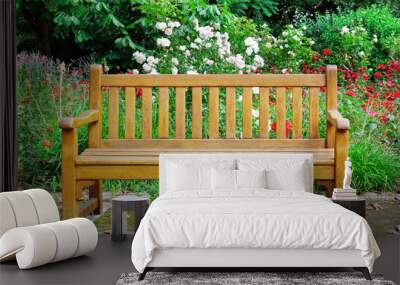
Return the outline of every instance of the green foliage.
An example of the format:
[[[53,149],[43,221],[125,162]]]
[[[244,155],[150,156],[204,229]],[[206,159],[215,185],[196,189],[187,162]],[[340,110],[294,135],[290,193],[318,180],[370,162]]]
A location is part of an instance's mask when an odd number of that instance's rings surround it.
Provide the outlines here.
[[[17,125],[18,129],[17,136],[19,166],[18,173],[21,188],[25,185],[50,188],[54,191],[59,188],[60,156],[61,148],[61,131],[58,126],[58,121],[65,116],[75,116],[87,109],[88,86],[85,77],[88,65],[85,61],[79,62],[77,67],[74,63],[67,65],[59,61],[35,54],[31,55],[24,53],[17,55]],[[83,146],[87,140],[87,130],[83,129],[80,133],[79,142]]]
[[[228,7],[232,12],[240,16],[245,16],[253,19],[258,22],[262,22],[262,21],[267,19],[278,12],[278,1],[274,0],[221,0],[217,1],[224,5]]]
[[[393,16],[393,15],[387,6],[371,6],[373,7],[359,9],[355,11],[350,11],[343,13],[327,13],[323,15],[318,15],[315,21],[308,19],[300,20],[300,23],[308,25],[308,35],[313,36],[315,40],[317,50],[320,51],[327,48],[333,52],[333,56],[329,58],[331,63],[342,65],[349,67],[353,65],[362,66],[368,66],[387,61],[388,56],[396,53],[397,48],[395,44],[400,34],[400,19]]]
[[[399,154],[375,140],[371,137],[367,138],[363,137],[362,139],[355,139],[351,145],[349,154],[352,162],[353,174],[352,187],[362,192],[367,191],[396,191],[396,186],[399,180],[400,164]]]

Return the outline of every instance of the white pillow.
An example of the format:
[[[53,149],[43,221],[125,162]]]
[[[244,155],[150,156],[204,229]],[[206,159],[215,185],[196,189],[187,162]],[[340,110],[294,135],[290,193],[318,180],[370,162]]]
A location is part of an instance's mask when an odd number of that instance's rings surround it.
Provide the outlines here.
[[[283,172],[283,171],[276,169],[272,169],[267,172],[267,183],[268,189],[277,190],[301,191],[306,192],[306,178],[304,172],[304,168],[300,167],[294,167],[288,171]]]
[[[241,169],[237,170],[236,171],[237,187],[240,188],[267,188],[267,172],[265,169],[261,170],[239,170]]]
[[[188,166],[183,164],[169,163],[168,168],[168,191],[180,191],[198,189],[211,189],[211,166],[197,165],[192,165]]]
[[[238,160],[238,170],[256,170],[265,169],[267,174],[267,188],[275,190],[304,191],[312,192],[312,183],[311,179],[312,175],[312,163],[304,159],[277,158],[273,159],[253,159],[249,160],[243,159]]]
[[[236,190],[237,186],[236,185],[236,170],[228,169],[220,169],[212,168],[212,189],[215,190],[221,189],[230,190]]]

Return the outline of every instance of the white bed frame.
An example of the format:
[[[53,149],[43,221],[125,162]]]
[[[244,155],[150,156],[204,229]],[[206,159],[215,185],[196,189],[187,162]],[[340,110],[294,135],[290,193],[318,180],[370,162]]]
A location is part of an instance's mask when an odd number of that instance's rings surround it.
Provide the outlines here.
[[[219,267],[228,268],[283,268],[310,267],[326,268],[339,267],[351,267],[362,272],[367,280],[371,280],[370,274],[365,262],[362,258],[359,250],[300,249],[251,249],[245,248],[241,249],[235,248],[217,249],[213,248],[205,249],[183,248],[172,248],[168,249],[159,249],[155,251],[152,259],[139,277],[141,281],[147,272],[155,268],[181,268],[200,267],[215,268]],[[185,159],[199,159],[199,154],[169,154],[160,156],[160,194],[167,192],[164,187],[167,177],[164,160]],[[286,154],[268,154],[269,156],[299,158],[310,158],[308,154]],[[207,158],[211,160],[217,156],[220,158],[232,158],[232,153],[228,154],[202,154],[202,159]],[[256,157],[261,154],[254,153],[252,154],[241,154],[235,153],[235,159],[243,155],[247,157],[252,156]],[[308,163],[312,179],[312,158]]]

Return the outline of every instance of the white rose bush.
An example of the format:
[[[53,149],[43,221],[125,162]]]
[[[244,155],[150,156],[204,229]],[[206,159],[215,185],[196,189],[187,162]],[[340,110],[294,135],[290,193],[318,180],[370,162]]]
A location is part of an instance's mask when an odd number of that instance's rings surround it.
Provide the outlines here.
[[[178,21],[169,19],[155,23],[154,28],[157,33],[155,40],[155,48],[151,50],[133,52],[133,66],[142,73],[185,74],[234,73],[239,74],[274,72],[285,69],[287,73],[299,71],[304,58],[311,58],[312,52],[312,40],[306,37],[301,29],[297,29],[291,25],[285,29],[280,37],[276,38],[270,34],[266,26],[248,30],[248,34],[239,41],[235,31],[226,28],[219,22],[201,23],[199,19],[195,17],[184,24]],[[231,41],[231,37],[235,37],[235,41]]]

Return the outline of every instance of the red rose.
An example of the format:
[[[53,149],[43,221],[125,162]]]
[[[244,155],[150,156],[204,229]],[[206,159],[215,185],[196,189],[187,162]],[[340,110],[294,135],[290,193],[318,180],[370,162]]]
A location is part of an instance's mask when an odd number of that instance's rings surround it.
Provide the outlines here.
[[[285,125],[285,129],[286,137],[289,137],[289,134],[292,127],[290,122],[287,120],[286,119]],[[276,132],[277,128],[277,126],[275,122],[271,124],[271,129]]]
[[[354,91],[349,90],[349,91],[346,92],[346,95],[353,97],[356,97],[356,95]]]
[[[375,72],[374,74],[373,72],[373,77],[376,78],[381,78],[382,76],[381,72]]]
[[[50,148],[51,146],[51,142],[48,140],[44,140],[40,143],[46,148]]]
[[[327,50],[326,48],[322,50],[322,54],[326,56],[331,56],[332,54],[332,53],[328,48]]]
[[[137,88],[136,91],[136,97],[142,97],[143,93],[143,92],[142,88]]]
[[[312,61],[314,62],[318,62],[316,61],[320,60],[321,57],[320,54],[314,54],[312,57]]]

